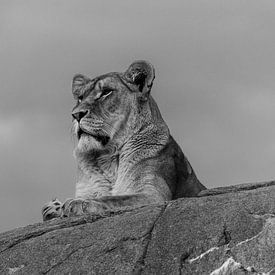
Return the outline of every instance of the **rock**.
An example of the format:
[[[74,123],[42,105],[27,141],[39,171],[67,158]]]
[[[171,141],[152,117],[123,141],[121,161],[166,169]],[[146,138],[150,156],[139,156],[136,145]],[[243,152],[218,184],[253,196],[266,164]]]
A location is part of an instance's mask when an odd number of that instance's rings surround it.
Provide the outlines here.
[[[108,214],[104,217],[94,216],[85,216],[74,218],[58,219],[21,228],[0,234],[0,274],[209,274],[213,275],[226,274],[275,274],[275,181],[263,183],[249,184],[207,190],[200,192],[200,197],[192,198],[184,198],[161,205],[152,205]]]

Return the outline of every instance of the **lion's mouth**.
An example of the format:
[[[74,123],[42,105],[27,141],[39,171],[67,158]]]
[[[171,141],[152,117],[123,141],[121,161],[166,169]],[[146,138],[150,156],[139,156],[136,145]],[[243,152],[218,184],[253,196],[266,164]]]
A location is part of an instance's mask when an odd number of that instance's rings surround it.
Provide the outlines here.
[[[95,135],[83,130],[84,129],[79,128],[77,132],[77,136],[79,140],[83,134],[85,134],[91,136],[96,140],[102,144],[103,146],[107,145],[108,141],[109,143],[110,137],[102,135]]]

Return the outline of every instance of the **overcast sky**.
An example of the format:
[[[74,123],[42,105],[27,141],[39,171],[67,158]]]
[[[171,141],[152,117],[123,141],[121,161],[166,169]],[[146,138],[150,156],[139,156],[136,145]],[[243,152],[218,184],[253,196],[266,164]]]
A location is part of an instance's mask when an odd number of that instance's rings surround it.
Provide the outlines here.
[[[216,0],[206,1],[122,0],[110,1],[104,0],[92,1],[74,0],[15,1],[2,0],[0,4],[0,72],[1,95],[0,106],[0,231],[41,221],[41,206],[55,196],[62,200],[74,195],[76,167],[72,154],[73,142],[70,135],[72,101],[71,90],[71,78],[76,73],[82,73],[93,77],[111,71],[124,71],[134,59],[147,59],[156,67],[156,77],[152,92],[173,135],[189,159],[199,178],[207,187],[214,187],[275,179],[275,1],[232,0],[224,1]]]

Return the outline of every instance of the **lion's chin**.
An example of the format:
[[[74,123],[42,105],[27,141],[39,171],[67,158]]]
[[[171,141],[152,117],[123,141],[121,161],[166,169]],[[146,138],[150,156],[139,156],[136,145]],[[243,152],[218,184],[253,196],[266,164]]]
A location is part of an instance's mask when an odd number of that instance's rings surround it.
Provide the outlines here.
[[[86,132],[86,131],[79,127],[77,133],[78,140],[80,140],[83,136],[86,137],[84,136],[89,136],[99,142],[104,146],[106,146],[110,139],[110,137],[106,135],[95,134],[89,133],[91,132]]]
[[[101,150],[105,149],[105,148],[108,143],[110,139],[109,137],[105,136],[96,136],[88,134],[84,132],[82,132],[78,137],[77,151],[83,152],[93,150]]]
[[[102,150],[104,147],[102,143],[98,140],[92,136],[87,134],[82,134],[79,139],[78,141],[77,148],[78,151],[83,152],[93,150]]]

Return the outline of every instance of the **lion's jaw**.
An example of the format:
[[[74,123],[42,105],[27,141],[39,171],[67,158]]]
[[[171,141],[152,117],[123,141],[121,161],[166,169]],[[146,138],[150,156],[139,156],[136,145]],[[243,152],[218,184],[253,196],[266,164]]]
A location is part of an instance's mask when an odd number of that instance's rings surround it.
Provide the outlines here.
[[[74,120],[73,124],[74,134],[77,140],[77,144],[75,150],[82,153],[88,152],[92,150],[98,151],[99,154],[101,150],[102,151],[110,150],[112,151],[117,150],[122,147],[127,138],[130,134],[131,129],[130,125],[134,122],[130,119],[132,114],[127,114],[128,112],[116,118],[116,120],[108,123],[103,123],[99,127],[93,128],[91,121],[84,120],[79,123]]]
[[[109,141],[109,137],[107,136],[102,136],[94,134],[90,131],[88,130],[79,123],[75,121],[73,123],[74,135],[77,141],[77,145],[76,146],[75,151],[83,152],[93,150],[91,149],[98,150],[103,150],[106,145]]]

